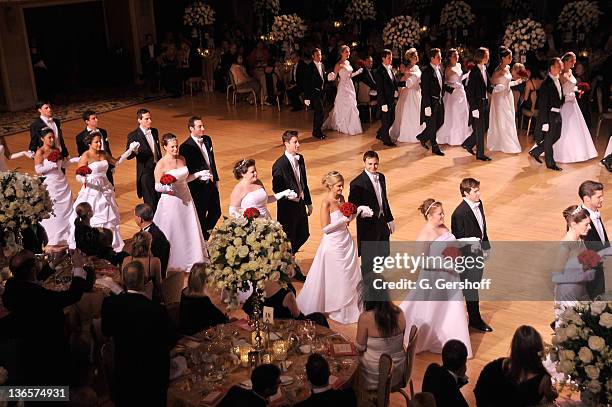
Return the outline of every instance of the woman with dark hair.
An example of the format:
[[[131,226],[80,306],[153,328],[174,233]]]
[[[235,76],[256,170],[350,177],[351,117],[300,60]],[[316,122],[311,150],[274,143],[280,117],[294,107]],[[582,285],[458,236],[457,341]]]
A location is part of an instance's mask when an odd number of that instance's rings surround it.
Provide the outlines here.
[[[542,355],[544,348],[541,336],[533,327],[524,325],[516,330],[512,339],[510,355],[508,358],[499,358],[486,365],[479,376],[474,391],[477,407],[516,407],[540,405],[542,401],[551,402],[556,399],[557,394],[552,385],[551,378],[542,363]]]
[[[460,145],[469,137],[472,131],[469,122],[470,111],[465,90],[462,82],[469,74],[463,74],[462,68],[459,62],[459,54],[456,49],[452,48],[447,51],[447,59],[444,77],[445,82],[455,90],[451,93],[445,92],[443,97],[444,107],[444,122],[436,134],[437,140],[439,144]]]

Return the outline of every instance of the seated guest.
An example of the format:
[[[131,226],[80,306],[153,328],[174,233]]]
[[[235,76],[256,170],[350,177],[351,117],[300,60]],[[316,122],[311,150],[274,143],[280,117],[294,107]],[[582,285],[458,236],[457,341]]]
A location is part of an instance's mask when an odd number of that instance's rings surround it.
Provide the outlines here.
[[[446,342],[443,347],[442,352],[442,366],[434,362],[428,366],[423,380],[422,391],[433,394],[436,404],[440,406],[457,407],[467,407],[468,404],[459,389],[468,382],[466,375],[467,349],[464,343],[458,340],[453,339]]]
[[[317,312],[305,315],[301,312],[297,304],[295,294],[289,288],[282,288],[278,282],[270,281],[265,281],[265,300],[262,305],[261,309],[265,306],[270,307],[274,309],[274,318],[278,318],[304,320],[310,320],[322,326],[329,328],[329,325],[324,314]],[[254,292],[243,305],[243,311],[249,315],[253,315],[254,311],[254,303],[257,299],[257,294]]]
[[[356,398],[353,390],[350,388],[339,390],[332,389],[329,384],[330,369],[327,360],[322,356],[316,353],[309,356],[306,365],[306,372],[308,380],[311,385],[311,396],[307,399],[297,404],[296,407],[326,407],[324,406],[345,407],[356,406]]]
[[[75,235],[74,236],[76,244],[76,248],[80,250],[88,256],[92,256],[97,255],[99,238],[99,232],[90,226],[90,221],[93,216],[93,210],[90,204],[86,202],[79,203],[75,209],[75,211],[77,216],[74,221],[75,228],[74,231]]]
[[[161,283],[162,279],[161,274],[161,263],[160,259],[152,255],[151,250],[152,240],[152,236],[149,232],[141,231],[133,235],[130,253],[123,259],[122,268],[132,261],[138,261],[143,265],[145,272],[145,284],[150,281],[153,281],[154,287],[159,290],[161,290]]]
[[[260,91],[260,85],[258,81],[247,73],[246,69],[243,64],[243,57],[238,53],[230,68],[230,72],[234,79],[234,83],[238,89],[250,89],[254,90],[256,95],[258,95]],[[251,102],[256,103],[256,100]]]
[[[150,233],[152,238],[151,245],[151,251],[152,255],[160,260],[161,264],[161,274],[162,278],[166,278],[166,272],[169,256],[170,248],[170,244],[163,232],[155,223],[153,223],[154,212],[150,205],[144,203],[136,206],[134,212],[135,223],[143,231]]]
[[[48,243],[48,237],[46,232],[43,226],[37,222],[29,227],[21,230],[22,236],[22,242],[23,248],[32,252],[35,254],[42,254],[44,248]]]
[[[281,373],[279,368],[275,365],[271,364],[263,364],[258,366],[252,371],[251,376],[252,390],[247,390],[237,386],[233,386],[219,404],[218,407],[235,407],[239,406],[260,407],[266,407],[268,404],[268,398],[277,393],[280,383],[280,377]]]
[[[205,289],[207,274],[207,265],[204,263],[197,263],[192,266],[188,279],[188,286],[182,291],[180,304],[179,319],[179,329],[182,334],[191,335],[216,325],[226,323],[229,321],[228,317],[213,304],[210,299],[205,293]]]
[[[170,367],[170,349],[176,341],[176,331],[164,307],[153,302],[144,295],[145,273],[143,265],[138,261],[132,261],[123,268],[123,282],[127,289],[126,293],[105,298],[102,305],[101,316],[102,333],[113,338],[115,347],[114,356],[114,381],[116,388],[114,401],[117,406],[166,406]]]
[[[117,266],[121,265],[124,259],[128,254],[126,251],[115,252],[112,246],[113,237],[113,233],[110,229],[101,227],[96,227],[99,233],[97,258],[101,259],[105,259],[113,265]]]
[[[533,327],[523,325],[516,330],[511,343],[510,357],[496,359],[485,366],[479,377],[474,390],[478,407],[516,407],[538,405],[542,400],[551,402],[558,396],[552,385],[550,376],[542,363],[543,344],[541,336]]]
[[[35,282],[36,269],[34,253],[23,250],[10,259],[9,268],[13,275],[6,283],[2,299],[5,308],[12,312],[0,322],[0,339],[16,339],[22,346],[20,366],[23,372],[22,381],[11,383],[17,385],[66,385],[70,383],[70,357],[68,341],[65,331],[65,321],[64,308],[78,302],[87,287],[87,275],[84,269],[84,256],[77,250],[72,253],[73,275],[68,291],[47,290]]]

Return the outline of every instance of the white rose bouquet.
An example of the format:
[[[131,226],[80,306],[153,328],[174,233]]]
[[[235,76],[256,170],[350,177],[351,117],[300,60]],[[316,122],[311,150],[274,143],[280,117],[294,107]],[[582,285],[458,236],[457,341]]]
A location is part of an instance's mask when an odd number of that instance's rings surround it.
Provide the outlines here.
[[[459,0],[454,0],[444,6],[441,12],[440,25],[442,28],[455,29],[462,27],[466,27],[470,25],[474,22],[475,18],[474,14],[472,12],[470,5],[463,1]]]
[[[384,44],[402,48],[414,46],[418,45],[420,40],[420,27],[418,21],[410,16],[404,16],[396,16],[391,19],[384,28],[382,33]]]
[[[269,36],[273,42],[278,42],[287,41],[293,43],[299,38],[303,38],[307,27],[303,19],[296,14],[292,14],[286,15],[275,16],[274,19]]]
[[[351,0],[348,5],[345,12],[345,18],[349,23],[370,20],[374,20],[376,16],[376,13],[373,2],[370,0]]]
[[[585,32],[589,32],[598,25],[599,18],[602,13],[599,9],[598,5],[595,1],[579,0],[581,1],[568,2],[563,8],[558,18],[558,22],[561,27],[573,30],[581,30]]]
[[[574,382],[581,391],[590,393],[601,403],[606,405],[612,401],[612,366],[610,362],[612,358],[612,301],[597,301],[578,304],[572,307],[567,307],[560,316],[558,322],[549,352],[552,361],[557,363],[557,371],[565,375],[564,386],[569,379]]]
[[[536,50],[544,46],[545,42],[545,33],[541,24],[529,18],[517,20],[508,25],[504,34],[504,45],[513,50],[515,54],[523,54],[531,50]]]
[[[200,27],[208,25],[211,25],[215,22],[214,11],[209,5],[201,1],[195,1],[193,4],[185,8],[185,11],[183,19],[186,26]]]
[[[254,0],[254,8],[257,13],[260,14],[268,13],[275,16],[280,12],[280,0]]]
[[[286,287],[294,271],[295,261],[291,249],[291,245],[280,223],[270,219],[259,217],[259,212],[253,208],[247,208],[242,216],[225,218],[222,224],[213,231],[209,247],[209,251],[211,262],[211,272],[208,278],[209,285],[214,288],[227,291],[230,295],[225,300],[229,310],[237,307],[236,297],[239,291],[247,291],[251,283],[263,291],[265,280],[277,281],[282,287]]]

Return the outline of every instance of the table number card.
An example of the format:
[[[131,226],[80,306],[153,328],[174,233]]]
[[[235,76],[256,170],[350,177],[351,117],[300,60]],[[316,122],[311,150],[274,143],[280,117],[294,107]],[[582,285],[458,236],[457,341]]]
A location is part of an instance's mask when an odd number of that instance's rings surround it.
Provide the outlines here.
[[[263,321],[268,323],[270,324],[274,324],[274,308],[265,306],[263,308]]]
[[[342,343],[340,344],[333,344],[333,352],[335,356],[345,356],[356,355],[357,353],[354,344],[350,343]]]

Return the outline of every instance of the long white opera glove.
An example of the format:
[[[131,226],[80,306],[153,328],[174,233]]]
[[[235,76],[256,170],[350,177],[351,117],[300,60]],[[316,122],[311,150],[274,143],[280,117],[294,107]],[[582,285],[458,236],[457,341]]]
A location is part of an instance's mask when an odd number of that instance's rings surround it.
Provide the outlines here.
[[[327,78],[329,82],[330,80],[330,82],[335,80],[336,79],[336,75],[335,72],[332,72],[328,73]]]
[[[29,151],[22,151],[20,152],[11,154],[10,158],[11,160],[16,159],[23,157],[27,157],[28,158],[33,159],[35,155],[35,152]]]
[[[395,232],[396,228],[394,221],[389,221],[387,225],[388,225],[390,234],[393,234]]]
[[[518,80],[510,81],[509,83],[509,87],[512,87],[520,84],[524,82],[524,79],[516,79]]]
[[[329,234],[347,227],[346,223],[350,221],[350,219],[345,216],[343,216],[337,220],[336,221],[325,226],[322,230],[325,234]]]
[[[470,73],[468,70],[468,72],[464,74],[461,76],[461,80],[462,82],[467,79],[469,78]]]
[[[129,148],[121,155],[119,159],[116,163],[115,166],[119,165],[128,159],[129,156],[133,153],[139,149],[140,143],[136,141],[130,143]]]
[[[351,73],[351,78],[359,75],[363,72],[363,68],[359,68],[358,70]]]
[[[43,161],[43,163],[35,165],[35,169],[36,173],[43,175],[51,171],[58,169],[58,163],[51,162],[47,161]]]
[[[359,216],[363,218],[372,217],[373,215],[373,210],[367,206],[363,205],[357,208],[357,216]]]
[[[62,160],[61,167],[63,168],[67,168],[69,165],[76,164],[80,161],[80,157],[74,157],[67,160],[66,159]]]
[[[155,186],[155,190],[160,193],[174,194],[175,190],[174,186],[172,185],[164,185],[160,183],[156,183]]]
[[[239,209],[241,209],[233,206],[230,206],[229,208],[229,212],[230,216],[236,217],[240,217],[242,215]]]
[[[297,197],[297,195],[294,191],[290,189],[287,189],[283,191],[273,195],[276,200],[278,200],[282,198],[286,198],[293,199]]]
[[[209,181],[213,180],[213,176],[210,170],[203,170],[193,174],[195,177],[203,181]]]
[[[85,184],[86,182],[86,176],[78,175],[76,175],[76,178],[77,182],[82,183],[80,184]]]

